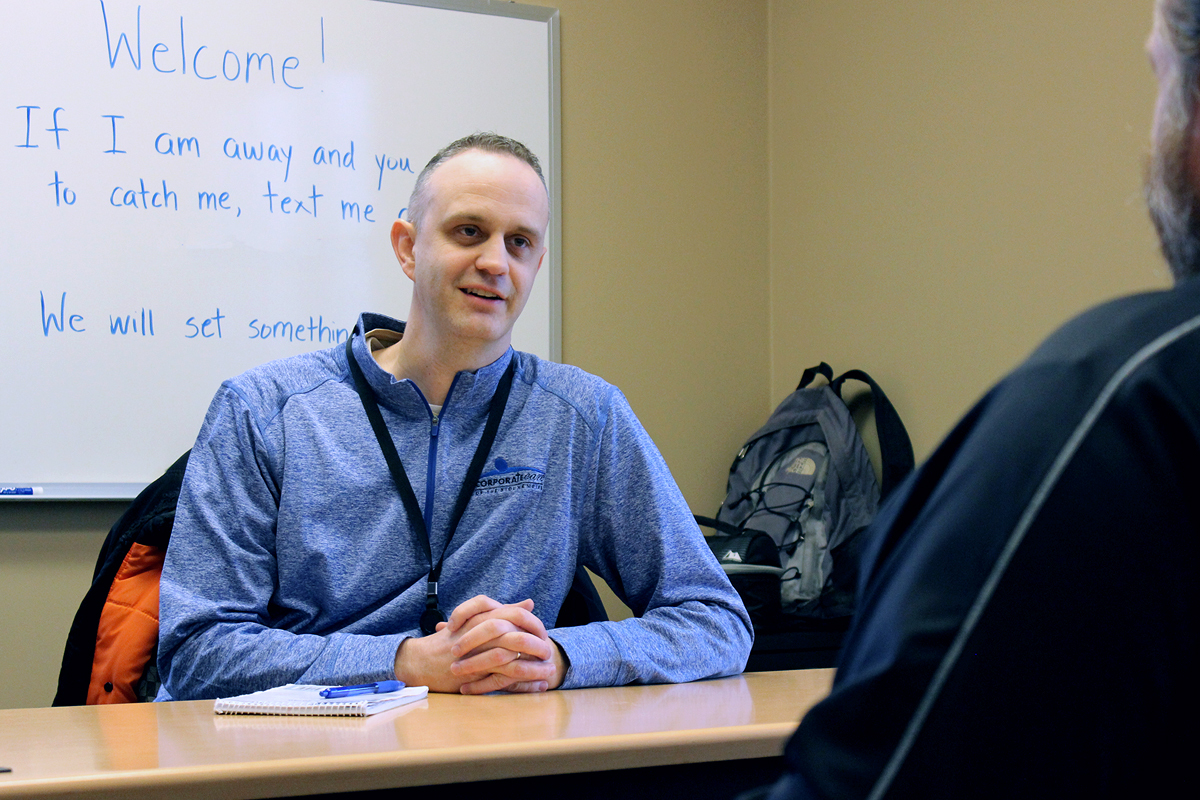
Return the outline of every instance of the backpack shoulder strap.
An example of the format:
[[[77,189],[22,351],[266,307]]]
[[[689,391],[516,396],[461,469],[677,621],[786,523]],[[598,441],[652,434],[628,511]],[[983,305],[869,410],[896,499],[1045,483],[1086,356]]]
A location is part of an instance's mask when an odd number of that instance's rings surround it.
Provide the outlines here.
[[[848,379],[858,380],[868,385],[871,390],[875,422],[881,452],[882,470],[882,483],[880,497],[883,498],[911,472],[914,466],[914,457],[910,438],[904,425],[894,407],[880,386],[863,370],[849,370],[830,382],[831,387],[841,398],[843,382]]]
[[[820,362],[817,366],[807,368],[802,374],[801,380],[797,386],[797,390],[808,387],[818,374],[825,377],[827,382],[831,383],[834,381],[832,368],[825,362]]]

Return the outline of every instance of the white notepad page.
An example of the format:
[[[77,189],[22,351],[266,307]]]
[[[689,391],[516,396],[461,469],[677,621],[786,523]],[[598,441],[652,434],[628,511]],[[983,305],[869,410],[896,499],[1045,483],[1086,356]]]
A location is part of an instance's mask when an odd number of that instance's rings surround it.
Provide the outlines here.
[[[327,699],[320,695],[321,690],[334,687],[318,685],[289,684],[284,686],[229,698],[217,699],[214,706],[214,713],[221,714],[300,715],[325,716],[368,716],[424,699],[428,693],[428,686],[409,686],[395,692],[357,695],[351,697]]]

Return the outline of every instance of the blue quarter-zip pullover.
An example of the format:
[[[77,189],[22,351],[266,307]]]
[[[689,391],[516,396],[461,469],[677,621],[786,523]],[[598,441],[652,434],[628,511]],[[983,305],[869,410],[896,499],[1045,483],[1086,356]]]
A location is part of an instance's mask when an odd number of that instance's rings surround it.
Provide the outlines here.
[[[445,612],[479,593],[507,603],[533,598],[536,613],[549,629],[556,618],[579,561],[604,579],[638,616],[550,632],[571,663],[562,688],[644,682],[674,682],[740,672],[749,652],[753,634],[744,607],[713,558],[662,458],[618,389],[580,370],[513,351],[479,371],[458,373],[437,416],[411,380],[398,381],[375,363],[362,336],[356,334],[352,350],[374,392],[423,512],[435,560],[443,549],[450,514],[486,420],[488,404],[510,359],[517,360],[514,385],[489,459],[447,553],[438,593]],[[209,410],[188,466],[161,583],[160,700],[234,695],[290,682],[344,684],[392,678],[396,651],[403,639],[418,634],[430,560],[412,528],[349,375],[344,345],[266,364],[223,384]],[[380,328],[403,331],[403,323],[381,315],[363,314],[355,334]]]

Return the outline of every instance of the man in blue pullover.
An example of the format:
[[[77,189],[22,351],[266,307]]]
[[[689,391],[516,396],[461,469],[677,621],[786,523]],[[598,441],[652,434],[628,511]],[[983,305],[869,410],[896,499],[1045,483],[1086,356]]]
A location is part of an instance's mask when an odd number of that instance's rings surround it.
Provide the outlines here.
[[[190,458],[161,582],[160,700],[230,696],[286,683],[349,684],[395,678],[443,692],[529,691],[638,682],[675,682],[736,673],[743,669],[753,637],[747,613],[704,542],[664,462],[620,392],[593,375],[510,349],[510,337],[545,254],[549,203],[538,160],[523,144],[492,134],[475,134],[439,151],[417,179],[407,215],[392,226],[392,243],[402,269],[414,285],[408,322],[363,313],[348,344],[274,362],[225,382],[214,399]],[[635,619],[552,629],[579,563],[598,573],[635,612]]]

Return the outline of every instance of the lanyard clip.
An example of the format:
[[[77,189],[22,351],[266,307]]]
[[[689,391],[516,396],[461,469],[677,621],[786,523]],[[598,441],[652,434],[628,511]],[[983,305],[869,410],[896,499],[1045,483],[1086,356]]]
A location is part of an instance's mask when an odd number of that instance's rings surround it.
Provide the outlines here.
[[[437,581],[430,580],[427,585],[426,608],[420,618],[420,629],[424,635],[430,635],[436,632],[438,623],[445,622],[447,617],[438,609],[437,586]]]

